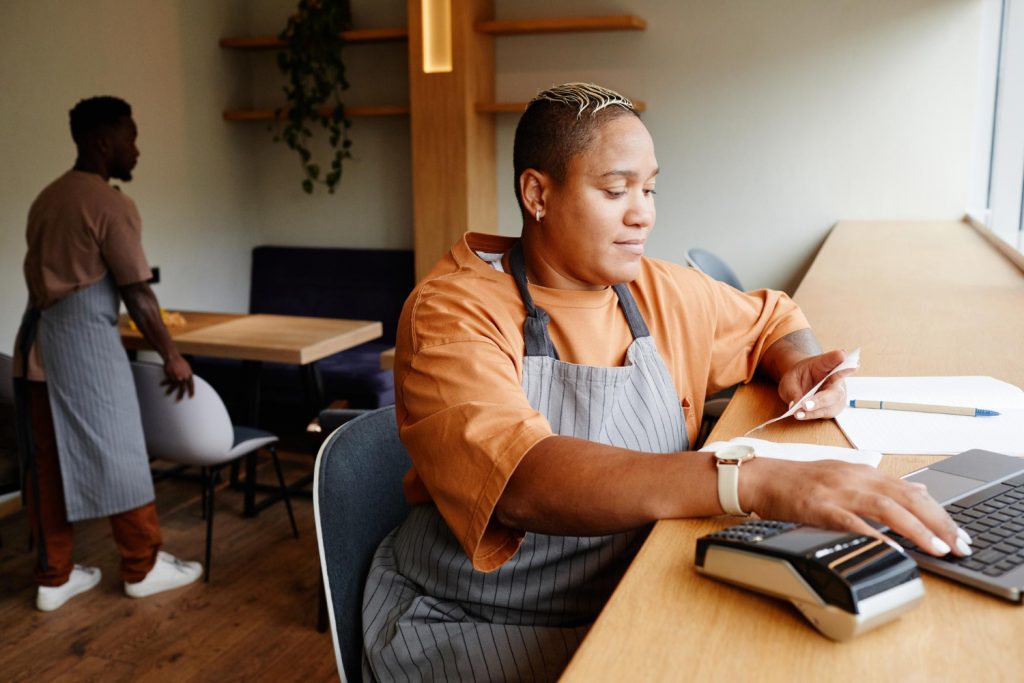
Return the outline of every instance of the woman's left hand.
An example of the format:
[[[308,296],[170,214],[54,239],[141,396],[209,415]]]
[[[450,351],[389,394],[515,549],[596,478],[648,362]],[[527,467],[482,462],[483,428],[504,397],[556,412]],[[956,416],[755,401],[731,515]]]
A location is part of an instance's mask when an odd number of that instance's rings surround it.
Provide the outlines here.
[[[778,382],[778,391],[781,398],[791,407],[829,373],[846,359],[846,352],[842,350],[835,350],[815,356],[807,357],[791,366]],[[846,404],[846,392],[844,378],[854,373],[856,369],[852,368],[837,373],[829,378],[813,396],[806,400],[795,415],[798,420],[825,419],[834,417],[842,411]]]

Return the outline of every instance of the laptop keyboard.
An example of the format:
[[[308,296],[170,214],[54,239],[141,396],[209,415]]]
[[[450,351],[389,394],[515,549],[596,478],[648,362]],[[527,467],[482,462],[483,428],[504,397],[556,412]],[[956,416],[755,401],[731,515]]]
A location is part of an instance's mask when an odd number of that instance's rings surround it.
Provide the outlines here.
[[[990,487],[945,506],[952,519],[970,534],[973,540],[972,556],[961,558],[950,554],[940,559],[967,569],[978,571],[989,577],[998,577],[1024,563],[1024,476],[1019,476]],[[895,539],[908,548],[916,547],[909,541],[896,535]]]

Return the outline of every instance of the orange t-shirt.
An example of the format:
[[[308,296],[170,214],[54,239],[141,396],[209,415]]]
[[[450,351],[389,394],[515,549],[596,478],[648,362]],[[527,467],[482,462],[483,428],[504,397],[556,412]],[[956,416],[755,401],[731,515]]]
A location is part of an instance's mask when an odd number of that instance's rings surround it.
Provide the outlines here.
[[[97,174],[71,170],[53,182],[42,191],[30,208],[26,234],[28,249],[24,264],[24,273],[32,305],[43,310],[72,293],[97,282],[110,272],[118,287],[147,281],[152,275],[141,245],[141,219],[133,201]],[[45,381],[45,374],[38,357],[38,349],[34,345],[29,358],[29,380]],[[16,343],[15,358],[15,374],[20,377],[22,365]]]
[[[521,386],[524,347],[523,326],[526,313],[512,276],[494,269],[474,252],[506,252],[517,240],[503,236],[467,233],[418,285],[405,304],[397,331],[395,366],[396,408],[400,435],[414,463],[404,482],[406,497],[411,504],[433,501],[479,571],[495,570],[515,553],[524,534],[501,525],[491,514],[517,464],[530,448],[553,433],[547,419],[529,405]],[[809,326],[798,307],[782,292],[766,290],[744,293],[716,281],[698,271],[659,260],[643,258],[639,277],[628,285],[671,376],[680,399],[691,443],[699,428],[705,395],[753,377],[763,351],[784,335]],[[613,289],[586,291],[552,289],[530,284],[535,303],[550,314],[549,333],[562,361],[593,366],[621,366],[632,337]]]

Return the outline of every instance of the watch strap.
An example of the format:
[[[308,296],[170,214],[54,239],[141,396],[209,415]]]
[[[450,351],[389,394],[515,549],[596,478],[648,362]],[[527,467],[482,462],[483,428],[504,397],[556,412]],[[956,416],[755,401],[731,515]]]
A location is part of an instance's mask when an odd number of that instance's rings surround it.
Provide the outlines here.
[[[740,505],[738,493],[739,475],[740,466],[738,462],[717,462],[718,476],[718,494],[720,505],[726,514],[741,516],[749,516],[750,513],[743,511]]]

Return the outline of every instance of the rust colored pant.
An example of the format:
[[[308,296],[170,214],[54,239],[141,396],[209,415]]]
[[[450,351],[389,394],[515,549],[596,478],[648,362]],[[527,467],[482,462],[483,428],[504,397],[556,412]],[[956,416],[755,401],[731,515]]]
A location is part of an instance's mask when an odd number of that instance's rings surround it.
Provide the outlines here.
[[[50,408],[46,383],[41,382],[28,382],[36,465],[35,471],[38,484],[38,506],[35,498],[36,488],[31,471],[25,484],[26,500],[32,532],[41,554],[45,548],[46,560],[45,567],[41,556],[33,575],[39,586],[59,586],[67,581],[73,568],[72,553],[72,525],[67,519],[65,501],[52,415]],[[134,583],[143,580],[154,565],[162,540],[155,504],[151,503],[138,508],[114,515],[109,517],[115,541],[121,555],[121,572],[123,580]]]

